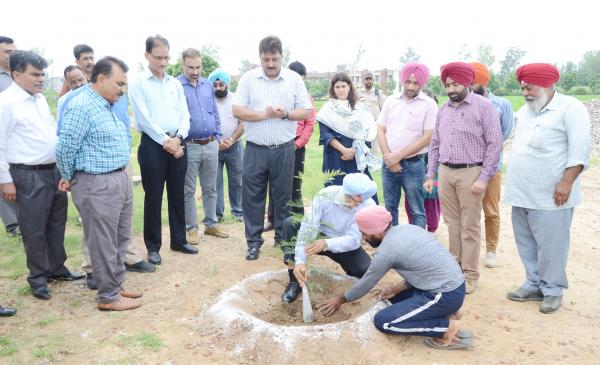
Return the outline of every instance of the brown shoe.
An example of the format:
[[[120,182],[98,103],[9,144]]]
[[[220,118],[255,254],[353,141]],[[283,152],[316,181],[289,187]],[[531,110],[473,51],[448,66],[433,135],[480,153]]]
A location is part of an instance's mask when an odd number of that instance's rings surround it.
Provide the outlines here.
[[[104,311],[122,311],[139,308],[142,305],[139,301],[125,297],[121,297],[119,300],[111,303],[98,303],[99,310]]]
[[[118,293],[123,297],[130,298],[139,298],[143,296],[143,293],[140,291],[132,291],[122,290]]]
[[[196,228],[195,228],[188,230],[186,233],[186,237],[187,243],[191,244],[192,245],[198,245],[200,242],[199,235],[198,237],[198,232]]]
[[[215,236],[221,238],[229,238],[229,235],[224,232],[217,226],[212,226],[214,227],[208,227],[204,230],[204,234],[206,235],[210,235]]]

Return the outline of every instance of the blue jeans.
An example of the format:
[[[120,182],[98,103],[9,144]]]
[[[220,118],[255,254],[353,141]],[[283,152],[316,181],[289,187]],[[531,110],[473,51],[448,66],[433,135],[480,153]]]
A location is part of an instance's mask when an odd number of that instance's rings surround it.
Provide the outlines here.
[[[241,142],[238,142],[226,150],[219,151],[217,181],[217,199],[216,214],[219,219],[223,217],[225,209],[224,198],[224,183],[223,178],[224,166],[227,170],[228,194],[231,212],[235,217],[242,217],[242,184],[243,162],[244,150]]]
[[[424,204],[423,182],[426,171],[424,160],[420,160],[411,162],[401,161],[402,171],[399,173],[391,172],[384,164],[382,170],[382,179],[384,202],[386,209],[392,214],[392,225],[398,225],[398,209],[401,196],[401,188],[403,189],[409,204],[411,214],[413,218],[413,224],[425,229],[426,225],[426,218]]]

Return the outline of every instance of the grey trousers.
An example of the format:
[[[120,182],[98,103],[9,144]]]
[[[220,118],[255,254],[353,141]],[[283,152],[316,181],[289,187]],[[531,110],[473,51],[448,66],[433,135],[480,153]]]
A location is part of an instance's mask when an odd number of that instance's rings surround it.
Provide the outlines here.
[[[85,239],[88,245],[94,276],[98,289],[98,299],[100,303],[110,303],[120,299],[119,292],[124,289],[125,273],[124,259],[126,251],[131,239],[133,201],[132,184],[125,172],[121,171],[96,175],[77,172],[74,176],[74,183],[71,188],[73,200],[79,210],[82,217]]]
[[[264,241],[262,237],[266,198],[268,185],[271,186],[274,204],[274,213],[275,241],[282,240],[282,230],[283,222],[289,215],[289,203],[292,197],[292,183],[294,168],[294,144],[290,143],[284,146],[272,149],[249,142],[247,142],[244,156],[242,206],[246,239],[249,248],[260,247]]]
[[[198,228],[198,222],[195,197],[196,187],[196,181],[199,176],[202,195],[203,208],[205,216],[203,222],[206,227],[214,227],[218,222],[216,213],[217,197],[217,191],[216,187],[217,183],[218,159],[218,147],[219,143],[215,140],[205,145],[187,143],[187,151],[188,161],[187,170],[185,178],[184,191],[185,211],[186,229]]]
[[[545,296],[562,296],[562,290],[568,287],[566,269],[570,240],[570,230],[574,208],[554,210],[541,210],[512,207],[512,222],[517,248],[526,273],[526,280],[521,287],[529,291],[540,289]]]
[[[15,202],[6,200],[0,197],[0,217],[5,227],[13,226],[17,224],[17,206]]]
[[[67,214],[67,194],[58,190],[58,184],[60,180],[60,174],[57,168],[44,170],[26,170],[11,167],[10,172],[16,188],[16,200],[18,216],[18,220],[21,230],[27,261],[27,266],[29,270],[28,282],[32,288],[47,285],[47,276],[56,276],[67,275],[68,271],[64,265],[67,258],[64,246],[64,239]]]

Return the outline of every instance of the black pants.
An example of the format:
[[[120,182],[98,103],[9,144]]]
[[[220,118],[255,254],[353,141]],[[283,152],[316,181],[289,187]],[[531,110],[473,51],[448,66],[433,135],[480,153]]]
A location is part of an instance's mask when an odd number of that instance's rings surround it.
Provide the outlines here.
[[[271,149],[248,142],[245,149],[243,165],[242,207],[247,243],[249,248],[261,246],[264,241],[262,237],[265,207],[268,185],[272,186],[274,208],[275,241],[281,240],[281,229],[283,222],[289,215],[289,208],[288,204],[292,196],[292,188],[294,149],[293,142],[279,148]]]
[[[68,271],[64,265],[67,258],[64,246],[64,239],[67,214],[67,194],[58,190],[58,184],[61,177],[58,168],[42,170],[28,170],[10,167],[10,172],[16,189],[17,219],[21,230],[27,261],[27,266],[29,270],[28,282],[32,288],[46,285],[48,276],[58,276],[67,275]]]
[[[162,245],[161,226],[161,211],[164,187],[166,182],[168,205],[168,214],[170,233],[170,248],[180,247],[186,243],[184,196],[184,184],[187,168],[187,152],[179,159],[174,158],[172,154],[165,151],[162,146],[143,133],[138,151],[138,161],[140,166],[143,188],[145,192],[144,205],[144,241],[148,252],[159,252]]]
[[[370,256],[366,253],[362,247],[360,247],[354,250],[346,252],[333,253],[329,251],[319,253],[319,255],[327,256],[328,257],[340,265],[346,274],[360,279],[365,274],[369,267],[371,262]],[[301,223],[293,219],[293,217],[288,217],[283,224],[283,232],[282,239],[288,243],[294,243],[294,245],[286,245],[284,248],[284,263],[294,263],[294,253],[297,234]]]
[[[299,175],[304,173],[305,147],[295,150],[294,167],[292,189],[292,203],[289,209],[291,214],[296,214],[303,215],[304,211],[302,193],[302,180]],[[272,224],[274,221],[273,201],[271,188],[269,185],[268,220]]]

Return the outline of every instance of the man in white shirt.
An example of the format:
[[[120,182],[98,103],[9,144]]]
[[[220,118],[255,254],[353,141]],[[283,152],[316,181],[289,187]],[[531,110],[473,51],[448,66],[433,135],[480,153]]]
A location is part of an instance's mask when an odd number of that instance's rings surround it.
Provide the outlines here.
[[[45,69],[48,63],[42,57],[32,52],[24,51],[14,51],[10,57],[10,68],[14,83],[0,95],[0,191],[5,199],[17,202],[17,216],[23,239],[29,272],[28,280],[34,297],[41,299],[50,299],[51,295],[47,285],[49,279],[68,280],[77,280],[86,276],[78,273],[71,273],[64,265],[67,257],[64,247],[64,238],[67,213],[67,194],[58,190],[60,174],[56,166],[55,149],[57,141],[56,126],[45,98],[41,93],[44,87]]]
[[[167,192],[171,250],[178,251],[187,254],[197,254],[198,250],[186,242],[186,233],[184,199],[184,184],[187,167],[187,155],[185,151],[185,142],[190,126],[190,117],[182,85],[176,78],[169,76],[166,72],[169,59],[169,42],[161,35],[147,37],[145,58],[148,62],[148,68],[141,72],[138,78],[130,82],[129,95],[135,116],[136,127],[142,134],[138,155],[145,197],[144,204],[144,240],[148,253],[148,261],[153,264],[161,264],[162,260],[159,252],[162,245],[161,224],[161,213],[163,192],[166,181]]]
[[[233,116],[232,101],[236,95],[227,88],[231,79],[231,75],[227,72],[221,69],[216,69],[208,76],[208,80],[213,83],[218,111],[220,117],[222,137],[219,146],[218,168],[217,181],[217,216],[220,222],[223,218],[225,209],[224,198],[224,189],[223,176],[224,166],[227,170],[228,188],[228,196],[231,209],[231,213],[237,221],[243,221],[242,205],[241,207],[242,199],[243,145],[240,139],[244,132],[244,124],[240,120]]]

